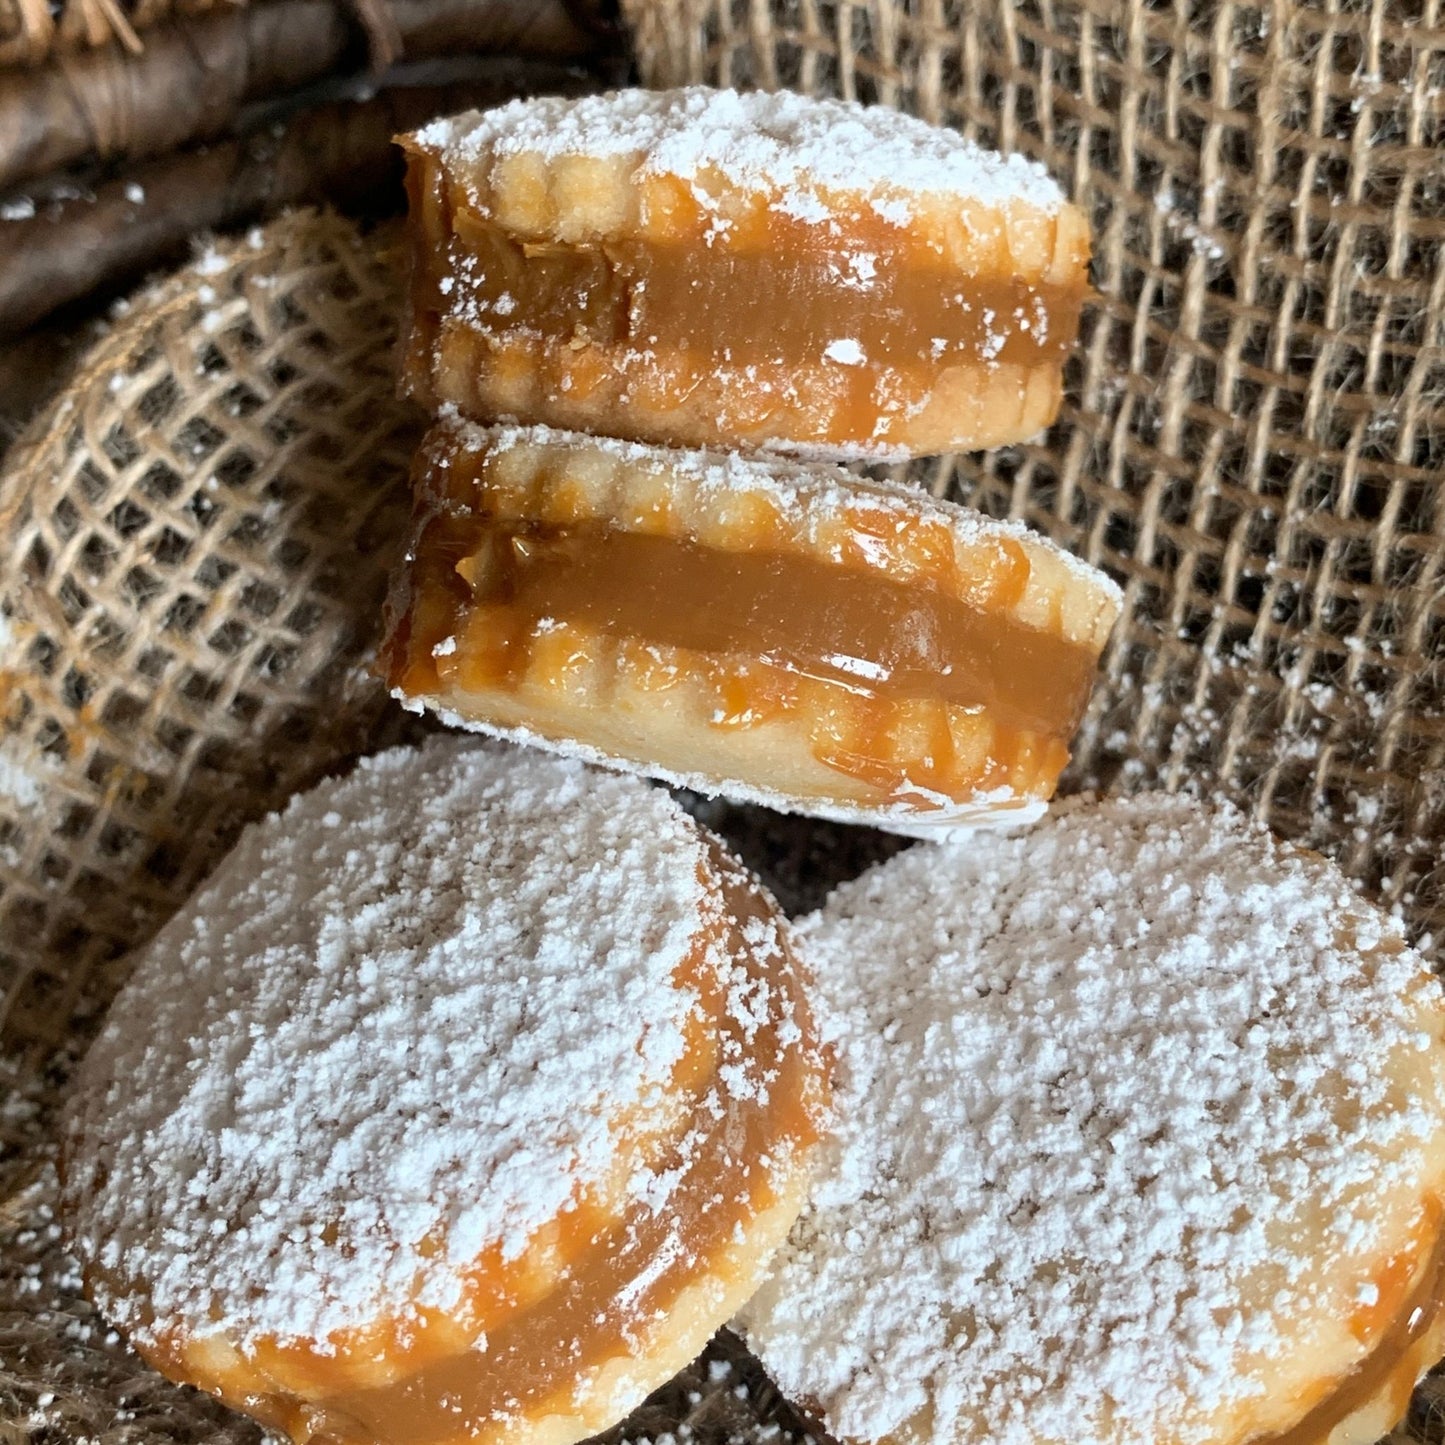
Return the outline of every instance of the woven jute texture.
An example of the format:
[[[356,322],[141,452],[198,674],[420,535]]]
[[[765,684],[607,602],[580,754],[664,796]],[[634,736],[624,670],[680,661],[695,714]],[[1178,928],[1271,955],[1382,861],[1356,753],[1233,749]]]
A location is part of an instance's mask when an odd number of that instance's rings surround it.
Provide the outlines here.
[[[0,1440],[253,1438],[257,1432],[199,1395],[174,1389],[142,1367],[83,1305],[48,1211],[55,1180],[46,1150],[53,1107],[72,1059],[85,1043],[124,970],[124,953],[149,935],[217,860],[243,824],[356,754],[404,735],[403,717],[369,672],[387,571],[410,505],[404,479],[422,419],[396,398],[391,357],[399,295],[391,240],[333,216],[301,213],[201,253],[189,268],[135,299],[81,362],[69,388],[9,451],[0,479],[0,843]]]
[[[111,962],[184,898],[243,823],[355,750],[387,704],[366,666],[387,565],[406,510],[404,474],[419,419],[393,396],[388,333],[395,310],[394,270],[385,248],[336,218],[303,214],[204,255],[177,277],[139,298],[82,364],[73,384],[9,454],[0,488],[0,528],[8,549],[0,594],[0,1038],[9,1058],[65,1046],[112,991]]]

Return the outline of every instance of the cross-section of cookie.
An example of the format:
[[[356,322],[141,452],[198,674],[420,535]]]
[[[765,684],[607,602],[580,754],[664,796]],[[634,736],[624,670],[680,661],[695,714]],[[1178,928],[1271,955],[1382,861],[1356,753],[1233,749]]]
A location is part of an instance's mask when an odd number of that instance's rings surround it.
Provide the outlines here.
[[[451,402],[483,421],[501,416],[669,444],[763,448],[842,458],[981,448],[1029,438],[1055,419],[1062,375],[1087,292],[1088,222],[1035,163],[985,151],[958,134],[887,109],[793,95],[692,89],[522,101],[441,121],[405,138],[411,211],[411,326],[404,352],[405,385],[427,406]]]
[[[576,1441],[616,1422],[691,1359],[750,1291],[799,1210],[827,1107],[824,1075],[786,925],[751,879],[658,788],[561,760],[454,737],[377,757],[248,831],[208,884],[146,951],[84,1067],[63,1145],[64,1218],[91,1297],[151,1363],[303,1441],[361,1445]]]
[[[769,1280],[741,1314],[748,1339],[783,1389],[845,1441],[961,1445],[1367,1445],[1403,1419],[1416,1381],[1445,1351],[1445,1015],[1441,987],[1399,929],[1321,857],[1284,846],[1227,808],[1150,795],[1133,801],[1065,805],[1030,834],[906,852],[840,889],[799,931],[816,974],[819,1029],[837,1051],[838,1139]]]
[[[481,428],[453,417],[438,423],[421,449],[414,473],[419,510],[408,558],[394,586],[381,665],[397,697],[463,726],[580,755],[699,789],[800,812],[914,832],[1033,820],[1054,790],[1120,600],[1109,579],[1021,526],[989,519],[911,488],[865,482],[836,468],[657,448],[541,429]]]

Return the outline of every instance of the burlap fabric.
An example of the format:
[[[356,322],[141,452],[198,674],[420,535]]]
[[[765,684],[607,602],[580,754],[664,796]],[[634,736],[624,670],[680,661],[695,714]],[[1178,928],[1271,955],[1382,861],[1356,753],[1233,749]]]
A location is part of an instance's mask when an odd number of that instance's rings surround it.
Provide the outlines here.
[[[403,480],[420,419],[395,399],[388,346],[395,310],[393,268],[384,248],[339,219],[305,214],[206,253],[190,268],[137,300],[84,361],[72,385],[7,457],[0,508],[7,558],[0,584],[0,1038],[8,1058],[34,1064],[71,1040],[114,989],[110,964],[188,893],[247,817],[276,804],[369,738],[386,699],[366,669],[391,547],[407,514]]]
[[[1445,916],[1437,853],[1445,808],[1445,729],[1439,665],[1445,522],[1434,474],[1445,455],[1445,254],[1445,33],[1432,2],[1145,5],[1138,0],[859,1],[627,0],[645,79],[791,86],[894,103],[1040,157],[1095,217],[1097,305],[1090,316],[1061,423],[1035,445],[920,468],[932,487],[1026,519],[1115,572],[1129,600],[1077,751],[1071,784],[1195,786],[1241,799],[1284,833],[1326,849],[1429,934]],[[143,933],[209,864],[237,821],[393,726],[357,665],[366,651],[370,595],[412,421],[390,398],[390,276],[378,252],[336,222],[289,222],[145,298],[88,360],[67,400],[31,434],[0,486],[27,583],[0,587],[5,742],[0,745],[0,984],[5,1003],[0,1129],[14,1160],[0,1222],[0,1440],[254,1440],[253,1428],[143,1370],[85,1309],[54,1237],[44,1139],[65,1066],[117,978],[116,950]],[[797,1434],[798,1423],[724,1338],[702,1364],[616,1433],[709,1441]],[[703,809],[796,910],[894,844],[876,836],[711,803]],[[1428,1381],[1401,1438],[1445,1439]]]
[[[150,933],[224,850],[241,824],[355,752],[398,733],[398,717],[367,670],[388,557],[406,512],[404,478],[419,419],[395,399],[389,353],[397,296],[386,244],[333,217],[302,215],[205,252],[188,270],[138,298],[84,358],[69,389],[16,444],[0,469],[0,532],[7,540],[0,580],[0,1442],[254,1438],[257,1432],[197,1394],[176,1390],[142,1367],[84,1305],[50,1217],[49,1119],[69,1065],[117,983],[123,951]]]

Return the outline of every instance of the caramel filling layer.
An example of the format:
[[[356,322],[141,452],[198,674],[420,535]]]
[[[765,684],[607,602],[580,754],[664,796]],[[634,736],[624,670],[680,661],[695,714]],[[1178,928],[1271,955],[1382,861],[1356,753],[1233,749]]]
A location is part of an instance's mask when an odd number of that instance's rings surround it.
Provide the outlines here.
[[[925,698],[990,712],[1003,727],[1062,738],[1072,735],[1087,703],[1096,665],[1088,649],[934,590],[806,556],[766,551],[730,552],[675,538],[613,529],[581,530],[446,516],[435,519],[417,546],[438,572],[450,560],[458,621],[470,606],[486,606],[503,630],[525,638],[547,619],[687,651],[749,659],[883,699]],[[404,688],[425,694],[435,682],[424,675],[430,661],[414,646]]]
[[[1443,1211],[1437,1203],[1430,1211],[1430,1220],[1437,1233],[1425,1266],[1405,1300],[1368,1355],[1331,1392],[1289,1430],[1257,1438],[1251,1445],[1320,1445],[1339,1424],[1371,1402],[1383,1390],[1388,1388],[1407,1351],[1432,1328],[1445,1308],[1445,1233],[1439,1232]],[[1402,1393],[1400,1413],[1404,1412],[1414,1380],[1398,1382]]]
[[[761,964],[742,941],[756,922],[769,922],[769,911],[744,876],[713,849],[722,906],[681,970],[679,984],[694,989],[717,1050],[711,1066],[693,1084],[682,1128],[656,1158],[656,1174],[676,1179],[663,1204],[633,1199],[617,1215],[582,1209],[568,1231],[578,1236],[546,1289],[530,1300],[498,1299],[476,1348],[456,1348],[453,1330],[434,1343],[426,1329],[399,1329],[385,1347],[392,1378],[381,1384],[358,1384],[339,1372],[327,1379],[331,1358],[304,1345],[292,1347],[291,1371],[310,1365],[311,1385],[303,1398],[284,1388],[256,1390],[257,1380],[219,1382],[223,1398],[294,1437],[355,1445],[419,1445],[506,1433],[507,1422],[575,1411],[577,1385],[613,1359],[647,1357],[665,1332],[668,1312],[688,1286],[711,1277],[722,1299],[752,1285],[727,1274],[723,1265],[745,1231],[776,1202],[775,1180],[793,1181],[800,1157],[818,1139],[825,1090],[809,1020],[790,959]],[[748,975],[762,983],[767,1017],[756,1026],[736,1016],[730,1004],[730,981],[713,963],[719,947],[746,964]],[[175,1354],[149,1351],[154,1364],[187,1378],[183,1348]],[[495,1294],[487,1278],[476,1279],[470,1291]],[[785,1018],[799,1024],[786,1042],[781,1033]],[[720,1079],[735,1070],[742,1082],[725,1088]],[[783,1172],[774,1176],[758,1162],[766,1158]]]
[[[623,240],[574,245],[523,241],[459,203],[457,193],[441,181],[453,236],[432,238],[413,266],[414,311],[436,319],[465,306],[468,319],[495,331],[525,328],[574,342],[727,356],[734,364],[766,359],[811,364],[824,357],[848,364],[945,365],[961,361],[1059,365],[1075,340],[1086,287],[1082,277],[1072,286],[1000,273],[970,276],[912,257],[900,258],[900,232],[875,216],[849,216],[846,242],[828,237],[828,228],[773,218],[765,243],[732,244],[726,235],[710,246]],[[420,175],[413,174],[413,213],[419,214]]]

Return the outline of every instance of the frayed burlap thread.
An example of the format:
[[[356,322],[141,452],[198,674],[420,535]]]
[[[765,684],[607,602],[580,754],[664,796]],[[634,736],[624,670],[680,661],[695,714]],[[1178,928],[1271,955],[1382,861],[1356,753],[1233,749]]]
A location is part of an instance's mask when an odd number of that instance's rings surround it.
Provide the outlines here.
[[[892,104],[1041,160],[1093,218],[1097,291],[1059,424],[1037,444],[915,467],[936,489],[1029,521],[1103,566],[1127,586],[1127,605],[1076,753],[1071,786],[1194,786],[1241,800],[1283,833],[1329,852],[1431,936],[1445,925],[1440,849],[1445,830],[1445,488],[1445,13],[1423,0],[1280,0],[1271,4],[1129,0],[799,0],[626,0],[645,80],[787,87]]]

